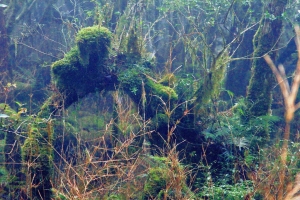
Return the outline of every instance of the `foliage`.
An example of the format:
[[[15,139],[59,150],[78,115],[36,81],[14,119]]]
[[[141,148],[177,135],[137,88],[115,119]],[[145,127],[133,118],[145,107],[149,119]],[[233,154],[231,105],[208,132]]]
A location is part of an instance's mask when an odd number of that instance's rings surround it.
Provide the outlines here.
[[[123,87],[133,94],[133,95],[138,97],[138,99],[141,95],[142,90],[141,92],[142,81],[144,77],[144,74],[148,74],[149,73],[149,69],[145,68],[145,67],[138,64],[133,64],[135,65],[130,65],[127,70],[121,71],[118,76],[118,80]]]
[[[245,181],[232,185],[224,183],[220,183],[214,184],[210,186],[204,186],[199,194],[200,198],[211,198],[217,200],[237,200],[244,199],[248,193],[249,193],[254,190],[253,189],[252,182],[250,181]]]
[[[266,197],[270,193],[277,194],[281,183],[287,183],[287,193],[296,184],[299,165],[298,123],[293,124],[292,131],[296,137],[282,142],[279,137],[283,131],[280,106],[282,102],[277,99],[276,106],[272,105],[273,76],[261,57],[269,51],[275,59],[275,53],[283,54],[285,44],[291,39],[293,33],[287,29],[283,32],[280,28],[297,18],[298,10],[292,3],[276,0],[267,3],[262,1],[188,0],[141,1],[129,0],[82,0],[41,2],[37,7],[37,1],[6,1],[5,20],[0,17],[0,25],[7,23],[7,30],[1,31],[0,39],[6,38],[6,31],[10,40],[9,49],[0,44],[0,52],[9,52],[0,63],[0,104],[1,150],[5,153],[0,158],[4,166],[0,166],[1,190],[0,198],[27,199],[51,198],[57,199],[249,199],[258,194]],[[288,142],[286,165],[281,166],[281,144]],[[50,79],[48,70],[43,71],[41,65],[49,69],[51,62],[52,83],[45,88]],[[276,176],[284,168],[286,172],[285,182]],[[247,92],[245,84],[252,73],[252,77]],[[248,67],[251,60],[254,65],[251,73]],[[48,94],[49,98],[43,103],[45,97],[38,93]],[[223,84],[224,80],[231,83],[231,88]],[[42,110],[36,114],[32,105]],[[284,11],[286,4],[289,10]]]
[[[161,199],[163,198],[164,194],[162,189],[166,187],[166,181],[167,183],[166,177],[167,179],[166,175],[165,170],[159,167],[155,168],[151,168],[149,171],[148,175],[148,179],[144,188],[144,190],[145,194],[149,197]]]
[[[28,127],[28,136],[24,142],[22,149],[22,155],[23,161],[29,165],[25,169],[25,173],[27,177],[26,181],[26,185],[28,185],[30,193],[28,195],[33,199],[41,197],[41,193],[43,199],[51,199],[52,195],[52,190],[51,179],[53,171],[52,160],[53,162],[53,149],[49,145],[52,141],[52,137],[51,122],[43,123],[37,123]]]
[[[172,152],[176,149],[172,149],[166,157],[156,156],[151,156],[151,162],[153,162],[152,166],[149,170],[147,174],[147,179],[144,186],[144,198],[159,199],[171,198],[172,199],[192,198],[195,196],[188,187],[186,181],[187,176],[189,172],[187,171],[188,167],[184,166],[179,162],[178,157],[178,152]]]

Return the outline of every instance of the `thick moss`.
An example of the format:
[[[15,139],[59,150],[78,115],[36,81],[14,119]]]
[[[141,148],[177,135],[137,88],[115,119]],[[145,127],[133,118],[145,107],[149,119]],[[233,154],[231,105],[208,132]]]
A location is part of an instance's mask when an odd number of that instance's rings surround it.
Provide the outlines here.
[[[33,199],[41,199],[50,200],[52,196],[51,187],[52,189],[51,179],[53,171],[52,161],[52,147],[47,143],[52,143],[52,136],[51,123],[38,123],[30,127],[29,128],[28,133],[28,137],[25,141],[22,147],[22,155],[24,162],[29,163],[34,163],[34,164],[24,168],[27,173],[30,179],[29,179],[32,184],[37,187],[30,187]]]
[[[147,79],[146,86],[146,91],[151,91],[151,93],[160,97],[165,101],[173,100],[177,100],[178,98],[178,96],[174,89],[171,88],[167,86],[161,85],[163,84],[156,83],[153,81],[149,79]]]
[[[76,43],[78,47],[79,51],[79,53],[80,63],[84,66],[86,66],[90,64],[95,65],[93,64],[97,63],[107,57],[108,53],[108,47],[110,46],[111,38],[112,38],[111,33],[107,28],[103,27],[95,26],[91,26],[93,27],[88,27],[81,29],[78,33],[76,37]]]
[[[82,68],[83,68],[79,61],[78,56],[78,50],[77,48],[73,48],[68,54],[66,54],[65,58],[62,59],[53,63],[52,67],[53,79],[54,80],[57,87],[61,90],[69,88],[73,86],[77,87],[81,84],[79,82],[82,71],[83,72]]]
[[[68,96],[65,100],[65,106],[68,106],[89,93],[102,90],[107,83],[105,78],[107,71],[104,66],[105,59],[108,55],[108,50],[111,40],[111,34],[107,28],[96,26],[81,29],[76,36],[76,42],[77,46],[73,48],[66,54],[64,58],[52,64],[52,78],[60,92],[65,94]]]

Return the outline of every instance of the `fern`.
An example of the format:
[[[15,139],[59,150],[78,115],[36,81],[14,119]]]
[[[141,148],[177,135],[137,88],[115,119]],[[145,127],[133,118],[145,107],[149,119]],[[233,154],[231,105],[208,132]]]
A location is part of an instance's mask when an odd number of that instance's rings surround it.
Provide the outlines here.
[[[243,148],[248,148],[249,146],[249,142],[250,144],[249,140],[244,137],[232,137],[231,140],[232,144],[233,144],[238,147],[241,152],[242,147]]]

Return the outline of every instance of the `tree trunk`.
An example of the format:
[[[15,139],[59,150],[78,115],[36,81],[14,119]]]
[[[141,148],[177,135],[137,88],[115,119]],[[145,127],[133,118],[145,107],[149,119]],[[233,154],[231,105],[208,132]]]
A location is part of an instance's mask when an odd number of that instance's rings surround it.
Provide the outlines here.
[[[7,31],[5,25],[5,17],[3,12],[4,10],[4,8],[0,8],[0,73],[1,77],[2,77],[0,81],[5,83],[9,74],[8,71],[8,38]]]
[[[275,0],[269,4],[267,10],[269,14],[268,17],[264,16],[256,33],[254,37],[253,43],[254,49],[254,59],[252,65],[252,73],[247,93],[248,111],[248,120],[256,117],[261,116],[268,115],[271,106],[272,98],[272,91],[275,80],[272,72],[268,65],[261,56],[269,54],[272,60],[276,60],[276,50],[277,43],[280,37],[282,26],[282,20],[281,16],[284,11],[285,7],[287,3],[287,0]],[[268,139],[268,130],[262,130],[257,136],[261,136],[264,140]]]

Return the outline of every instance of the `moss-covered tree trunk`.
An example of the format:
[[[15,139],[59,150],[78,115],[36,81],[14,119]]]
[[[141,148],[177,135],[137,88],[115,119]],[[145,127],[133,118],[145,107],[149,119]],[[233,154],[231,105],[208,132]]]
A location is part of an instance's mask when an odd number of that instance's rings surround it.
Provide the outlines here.
[[[236,58],[247,58],[252,54],[253,50],[253,45],[252,40],[254,36],[256,30],[254,28],[246,31],[244,34],[239,35],[248,25],[253,18],[260,18],[261,14],[257,9],[261,7],[262,5],[261,1],[257,1],[254,5],[249,4],[245,4],[235,3],[233,8],[235,15],[233,19],[233,24],[230,30],[230,33],[227,42],[228,44],[234,40],[237,36],[239,38],[231,45],[231,49],[236,51],[233,56]],[[227,74],[225,85],[226,89],[234,93],[236,97],[246,95],[246,88],[248,84],[250,76],[251,64],[252,64],[250,59],[243,59],[239,60],[235,60],[231,62],[228,69]],[[251,12],[251,10],[255,10],[255,13]]]
[[[53,153],[52,140],[53,134],[52,125],[52,121],[49,117],[52,110],[48,100],[43,107],[46,108],[41,111],[36,119],[36,121],[29,126],[28,136],[24,143],[22,147],[22,153],[24,165],[24,170],[26,174],[26,178],[27,196],[34,200],[34,199],[51,200],[52,198],[52,185],[51,180],[53,177]],[[43,117],[48,116],[48,120]]]
[[[17,137],[13,130],[9,129],[6,133],[4,152],[5,154],[5,167],[8,173],[8,186],[7,188],[8,196],[13,199],[17,199],[21,198],[21,189],[23,185],[21,178],[22,176],[22,171],[21,173],[22,167],[21,150],[18,138]]]
[[[3,82],[5,83],[8,78],[10,73],[8,73],[8,57],[9,53],[8,48],[8,37],[6,28],[5,23],[4,10],[5,9],[0,7],[0,74],[2,78],[0,80],[3,84]]]
[[[272,71],[262,57],[264,55],[268,53],[274,61],[276,58],[276,48],[278,40],[280,37],[282,26],[282,14],[284,10],[288,0],[275,0],[269,4],[266,11],[268,14],[264,16],[261,20],[260,25],[255,35],[253,40],[254,52],[253,56],[254,58],[252,65],[252,73],[247,93],[248,111],[248,119],[254,118],[260,116],[268,115],[271,107],[272,97],[272,89],[274,85],[275,81]],[[268,130],[263,130],[257,135],[264,139],[268,139]]]

